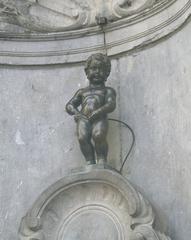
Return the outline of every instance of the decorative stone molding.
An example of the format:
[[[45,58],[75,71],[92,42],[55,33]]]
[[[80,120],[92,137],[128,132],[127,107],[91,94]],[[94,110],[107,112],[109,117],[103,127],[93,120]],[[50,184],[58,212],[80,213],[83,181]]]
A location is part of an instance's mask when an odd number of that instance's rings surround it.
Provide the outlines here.
[[[151,205],[144,199],[140,193],[136,191],[128,181],[114,170],[106,169],[98,169],[97,167],[82,172],[76,173],[62,179],[47,189],[39,198],[28,213],[22,220],[19,232],[20,240],[69,240],[73,239],[86,240],[90,239],[94,240],[99,239],[124,240],[171,240],[168,237],[154,230],[153,225],[155,218]]]
[[[46,22],[42,24],[41,20],[37,26],[41,32],[0,32],[0,64],[19,65],[40,65],[70,63],[77,63],[86,60],[89,55],[98,52],[105,52],[107,47],[107,52],[109,56],[114,56],[125,52],[136,51],[171,34],[181,28],[191,15],[191,0],[131,0],[111,0],[105,1],[104,7],[100,1],[89,1],[88,4],[84,1],[72,1],[71,8],[77,8],[77,13],[71,18],[66,17],[67,11],[70,15],[75,12],[72,10],[66,10],[63,21],[62,28],[52,26],[60,21],[54,21],[55,17],[49,18],[52,23]],[[33,9],[33,15],[38,14],[46,19],[46,14],[42,14],[36,10],[32,8],[36,8],[41,4],[46,10],[52,7],[52,11],[57,14],[58,8],[58,3],[63,4],[70,3],[67,1],[62,1],[58,0],[53,3],[51,0],[28,1],[24,5],[23,1],[19,0],[21,8],[8,6],[3,8],[2,2],[0,6],[6,20],[7,12],[13,17],[12,20],[17,24],[19,19],[15,20],[15,16],[21,18],[18,22],[25,21],[25,27],[32,29],[36,23],[33,18],[28,17],[28,7]],[[108,24],[103,29],[99,26],[95,26],[95,16],[106,16],[108,20]],[[93,3],[97,8],[96,12],[92,12],[91,7]],[[103,30],[105,33],[106,46],[104,46],[104,39]],[[23,19],[23,14],[27,14],[27,20]],[[3,0],[3,2],[13,2],[13,0]],[[79,13],[79,9],[86,9]],[[42,25],[47,27],[40,29]],[[98,7],[102,6],[101,11]]]
[[[74,29],[82,27],[87,21],[88,15],[88,11],[85,7],[80,9],[78,4],[74,1],[69,1],[68,5],[63,1],[55,1],[54,2],[40,0],[36,1],[26,0],[28,1],[18,0],[2,0],[0,7],[0,21],[5,22],[15,25],[17,25],[23,28],[23,32],[26,30],[33,32],[52,32],[63,31],[69,29]]]
[[[167,0],[169,1],[158,0],[160,1],[154,0],[141,0],[143,1],[135,0],[113,0],[113,4],[112,9],[115,17],[116,16],[118,18],[126,17],[130,16],[134,14],[138,14],[140,12],[145,10],[146,9],[148,10],[154,8],[154,6],[160,3],[160,5],[163,1],[163,4],[167,4],[171,1]]]
[[[105,17],[111,22],[118,19],[140,13],[146,9],[150,11],[150,8],[155,7],[155,5],[165,5],[174,0],[171,0],[111,0],[107,0],[103,2],[99,0],[67,0],[63,1],[57,0],[53,1],[47,0],[2,0],[0,6],[0,11],[1,21],[9,23],[20,26],[29,31],[44,32],[61,32],[67,30],[78,29],[83,27],[96,26],[96,16],[100,16]]]

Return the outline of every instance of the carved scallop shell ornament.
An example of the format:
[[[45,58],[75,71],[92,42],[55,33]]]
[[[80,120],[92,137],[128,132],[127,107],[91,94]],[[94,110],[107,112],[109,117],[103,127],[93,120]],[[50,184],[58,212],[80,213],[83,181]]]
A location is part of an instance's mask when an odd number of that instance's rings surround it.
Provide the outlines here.
[[[151,206],[143,197],[129,182],[129,181],[114,170],[106,168],[100,168],[94,167],[65,177],[47,189],[39,198],[28,213],[22,220],[19,232],[20,240],[109,240],[170,240],[170,238],[154,230],[153,225],[155,217]]]

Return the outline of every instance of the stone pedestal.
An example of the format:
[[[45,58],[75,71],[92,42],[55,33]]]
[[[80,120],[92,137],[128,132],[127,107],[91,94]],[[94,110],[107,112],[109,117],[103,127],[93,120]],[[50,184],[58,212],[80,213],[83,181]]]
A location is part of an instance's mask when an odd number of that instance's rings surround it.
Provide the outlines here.
[[[153,226],[155,218],[152,208],[148,201],[137,191],[127,179],[114,170],[105,166],[95,165],[67,176],[57,182],[41,194],[39,198],[27,214],[22,220],[19,232],[20,240],[29,240],[33,239],[40,240],[86,240],[90,239],[95,240],[101,239],[120,240],[169,240],[171,239],[154,230]]]

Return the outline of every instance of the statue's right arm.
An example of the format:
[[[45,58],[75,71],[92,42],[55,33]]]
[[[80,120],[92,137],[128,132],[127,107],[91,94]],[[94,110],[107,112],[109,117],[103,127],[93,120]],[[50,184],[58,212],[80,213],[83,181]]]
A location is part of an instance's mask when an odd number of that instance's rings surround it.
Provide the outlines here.
[[[79,107],[81,105],[82,101],[82,90],[80,90],[82,89],[78,90],[74,96],[66,105],[66,110],[68,114],[73,115],[79,114],[78,106]]]

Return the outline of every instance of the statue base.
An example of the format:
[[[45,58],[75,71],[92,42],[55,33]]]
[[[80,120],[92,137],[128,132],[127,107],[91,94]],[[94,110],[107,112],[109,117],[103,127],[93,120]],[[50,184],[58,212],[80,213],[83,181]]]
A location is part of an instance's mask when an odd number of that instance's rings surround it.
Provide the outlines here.
[[[128,180],[110,167],[105,165],[92,165],[81,169],[75,170],[69,175],[60,180],[51,186],[41,195],[27,214],[22,220],[19,231],[20,240],[29,240],[33,239],[38,240],[106,240],[108,239],[113,240],[170,240],[170,238],[159,232],[154,230],[153,225],[155,218],[151,205],[143,197],[131,184]]]

